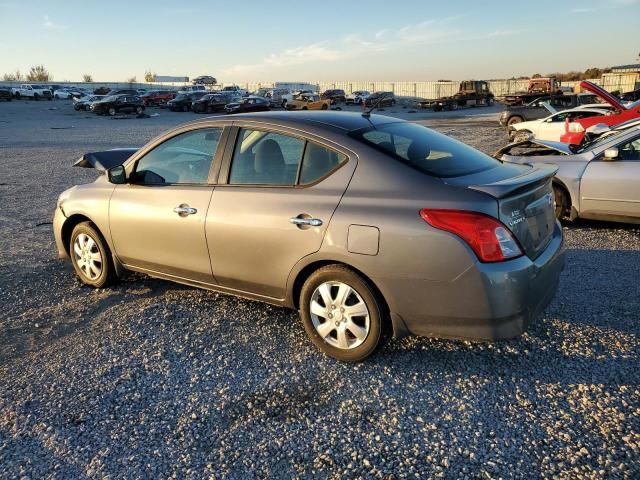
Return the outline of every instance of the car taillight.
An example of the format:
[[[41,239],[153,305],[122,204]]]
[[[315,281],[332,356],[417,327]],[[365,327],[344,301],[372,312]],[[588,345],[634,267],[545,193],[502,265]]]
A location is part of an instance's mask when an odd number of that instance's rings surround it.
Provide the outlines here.
[[[473,250],[481,262],[497,262],[515,258],[523,255],[520,246],[507,227],[495,218],[481,213],[455,210],[437,209],[421,209],[420,215],[424,221],[435,228],[453,233],[465,241]]]
[[[584,131],[584,129],[582,125],[576,122],[570,122],[568,125],[567,131],[573,133],[585,132]]]

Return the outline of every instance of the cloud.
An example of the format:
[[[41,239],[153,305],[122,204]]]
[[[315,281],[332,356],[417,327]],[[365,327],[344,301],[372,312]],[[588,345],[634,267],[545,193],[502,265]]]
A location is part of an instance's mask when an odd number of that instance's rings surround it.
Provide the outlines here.
[[[600,11],[621,8],[633,6],[640,4],[640,0],[606,0],[605,2],[599,3],[597,7],[577,7],[570,10],[572,13],[583,14],[590,13],[594,13]]]
[[[332,40],[326,40],[285,50],[278,53],[272,53],[255,63],[233,65],[223,70],[223,74],[230,77],[244,75],[248,73],[254,75],[271,75],[275,69],[287,66],[320,63],[326,63],[377,54],[389,51],[400,50],[411,45],[431,45],[440,43],[470,40],[499,38],[520,33],[514,30],[498,30],[469,35],[459,26],[459,15],[445,18],[427,20],[417,23],[406,25],[394,30],[386,28],[368,36],[354,33]]]
[[[48,15],[44,15],[44,20],[43,27],[47,30],[52,31],[56,31],[65,30],[67,27],[63,25],[55,23],[50,19]]]

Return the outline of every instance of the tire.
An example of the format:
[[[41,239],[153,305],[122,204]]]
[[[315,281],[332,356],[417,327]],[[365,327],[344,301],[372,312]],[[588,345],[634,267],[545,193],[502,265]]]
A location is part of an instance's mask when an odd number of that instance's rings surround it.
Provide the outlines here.
[[[493,106],[494,104],[494,99],[493,97],[489,97],[487,100],[487,106]]]
[[[282,100],[281,104],[281,108],[286,109],[287,100],[285,99],[286,100]]]
[[[136,108],[136,113],[139,115],[143,113],[145,109],[143,108],[145,107],[139,106],[137,107]]]
[[[509,126],[517,123],[521,123],[523,120],[523,118],[519,116],[516,115],[509,118],[507,122],[507,126]]]
[[[188,112],[189,111],[189,107],[186,105],[185,104],[182,108],[183,113],[184,112]]]
[[[14,96],[16,99],[20,99],[21,95],[20,92],[16,92],[15,91]]]
[[[324,103],[321,107],[321,110],[327,110],[328,108],[329,107],[325,104]]]
[[[309,109],[305,106],[304,106],[300,109],[303,110],[307,110]]]
[[[561,220],[568,217],[570,209],[570,202],[568,192],[561,185],[554,184],[553,188],[555,204],[555,215],[558,220]]]
[[[98,288],[102,288],[112,283],[116,280],[116,275],[110,250],[104,238],[91,222],[86,221],[76,225],[72,232],[69,246],[69,250],[72,264],[77,275],[82,283]]]
[[[338,360],[348,362],[359,362],[370,356],[381,343],[384,311],[383,304],[374,290],[362,276],[344,265],[328,265],[317,270],[305,281],[300,294],[300,314],[305,330],[314,344],[324,353]],[[348,308],[359,306],[362,314],[348,318]],[[338,300],[341,294],[346,293],[345,288],[349,289],[346,298],[342,301]]]
[[[111,116],[115,116],[117,112],[117,111],[114,107],[110,107],[108,110],[108,114]]]
[[[518,142],[527,140],[532,133],[533,132],[531,132],[527,130],[518,130],[520,131],[515,131],[512,136],[512,141],[514,142]]]
[[[38,101],[39,99],[39,95],[35,93],[34,92],[33,99],[34,101]]]

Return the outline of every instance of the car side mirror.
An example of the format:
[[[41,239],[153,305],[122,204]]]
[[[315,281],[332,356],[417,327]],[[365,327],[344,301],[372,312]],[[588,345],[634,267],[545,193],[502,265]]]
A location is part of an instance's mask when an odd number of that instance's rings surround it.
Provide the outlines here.
[[[109,182],[113,184],[123,184],[127,182],[126,171],[124,166],[121,165],[110,168],[107,172]]]
[[[604,160],[611,161],[618,159],[619,155],[619,151],[618,148],[612,147],[614,148],[609,148],[605,150],[603,158]]]

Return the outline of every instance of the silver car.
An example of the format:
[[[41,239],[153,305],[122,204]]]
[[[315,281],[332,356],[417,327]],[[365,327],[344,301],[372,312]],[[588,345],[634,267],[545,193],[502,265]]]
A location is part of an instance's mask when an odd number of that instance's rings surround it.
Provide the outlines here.
[[[155,139],[139,150],[123,149],[85,154],[76,164],[104,172],[94,183],[73,187],[60,195],[54,217],[55,237],[60,256],[70,258],[77,275],[86,284],[102,288],[130,270],[173,281],[297,309],[312,341],[327,354],[343,361],[360,361],[371,354],[388,332],[396,337],[411,334],[473,339],[503,339],[519,335],[555,295],[564,261],[562,231],[554,215],[551,180],[557,168],[503,163],[423,126],[383,116],[340,112],[273,112],[211,118],[183,125]]]
[[[592,141],[576,148],[563,143],[543,141],[535,139],[508,145],[493,155],[498,159],[510,162],[540,165],[545,164],[554,164],[559,167],[553,182],[557,217],[573,220],[577,218],[617,221],[629,223],[640,223],[640,121],[636,119],[609,129],[604,125],[600,126],[607,130]]]

